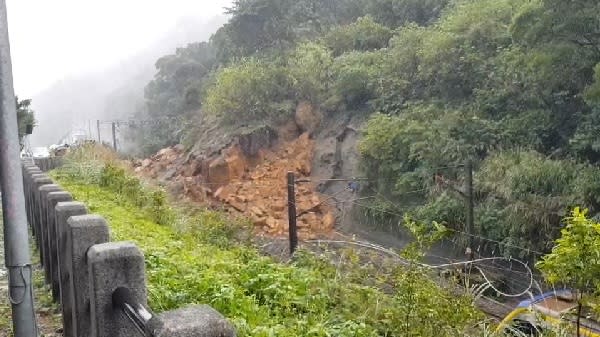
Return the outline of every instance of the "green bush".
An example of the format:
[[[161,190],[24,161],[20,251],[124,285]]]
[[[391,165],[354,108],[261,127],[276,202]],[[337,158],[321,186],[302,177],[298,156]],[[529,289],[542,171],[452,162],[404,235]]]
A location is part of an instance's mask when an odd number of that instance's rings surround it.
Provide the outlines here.
[[[376,22],[371,17],[367,16],[359,18],[356,22],[349,25],[341,26],[336,27],[326,34],[323,38],[324,43],[332,50],[335,56],[343,55],[341,54],[355,50],[360,51],[376,50],[387,47],[389,41],[392,36],[392,30]]]
[[[505,152],[492,155],[483,162],[480,171],[475,174],[475,185],[480,194],[480,208],[491,210],[478,215],[480,223],[490,223],[484,216],[492,216],[496,225],[482,228],[484,236],[515,245],[545,252],[552,248],[552,241],[557,238],[564,218],[572,207],[580,205],[593,208],[598,211],[595,193],[600,185],[597,178],[600,172],[597,168],[567,160],[552,160],[532,151]],[[503,247],[506,254],[522,255],[527,253]]]
[[[214,84],[207,91],[205,102],[206,110],[221,117],[230,122],[237,121],[250,121],[260,119],[266,119],[290,113],[290,106],[285,104],[289,94],[289,78],[283,67],[270,62],[254,59],[246,59],[233,66],[222,68],[216,75]]]
[[[350,107],[363,104],[376,97],[377,88],[380,86],[379,79],[382,73],[383,54],[378,52],[351,52],[336,58],[332,68],[335,80],[334,85],[334,94],[343,98],[346,104]]]
[[[316,43],[309,42],[299,45],[293,52],[288,59],[288,65],[287,70],[290,76],[291,86],[296,98],[302,100],[307,100],[315,104],[320,104],[325,100],[331,85],[331,68],[333,61],[332,55],[328,49]]]

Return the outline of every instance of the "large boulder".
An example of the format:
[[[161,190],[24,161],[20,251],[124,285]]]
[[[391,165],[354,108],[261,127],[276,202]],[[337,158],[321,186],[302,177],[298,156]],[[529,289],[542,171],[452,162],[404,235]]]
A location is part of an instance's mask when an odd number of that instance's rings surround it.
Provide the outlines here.
[[[227,161],[223,156],[219,156],[210,163],[209,166],[207,180],[209,184],[216,185],[226,185],[230,182],[229,167]]]
[[[257,156],[261,150],[268,149],[272,147],[277,139],[277,132],[268,126],[262,126],[250,131],[239,135],[238,139],[238,143],[242,152],[247,156],[252,157]]]

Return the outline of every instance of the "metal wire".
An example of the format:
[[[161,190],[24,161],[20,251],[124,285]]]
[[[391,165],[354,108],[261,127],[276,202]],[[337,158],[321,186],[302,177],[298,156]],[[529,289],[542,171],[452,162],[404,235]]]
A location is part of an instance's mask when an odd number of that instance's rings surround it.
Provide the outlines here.
[[[522,251],[531,253],[542,256],[546,254],[529,248],[526,248],[506,243],[500,241],[485,237],[479,235],[471,234],[458,230],[446,227],[446,229],[452,232],[458,233],[479,239],[483,241],[491,242],[507,247],[518,249]],[[382,209],[376,209],[372,207],[356,202],[352,202],[354,205],[375,211],[392,215],[402,218],[404,215],[386,210]]]
[[[517,298],[530,293],[534,282],[533,273],[527,263],[514,258],[494,257],[489,258],[482,258],[469,261],[456,262],[437,265],[432,265],[419,262],[414,262],[412,263],[430,269],[441,269],[458,266],[473,266],[482,276],[486,282],[486,284],[500,295],[510,298]],[[526,269],[526,273],[529,277],[526,288],[520,292],[515,294],[511,294],[503,291],[494,286],[494,285],[482,269],[475,265],[477,263],[496,260],[507,260],[510,262],[514,261],[521,265]],[[334,240],[309,240],[304,242],[322,244],[320,243],[343,244],[353,245],[376,250],[387,254],[396,258],[404,265],[410,265],[409,261],[403,258],[398,254],[391,250],[384,247],[366,242],[356,241]]]
[[[32,268],[31,264],[22,264],[24,265],[5,266],[8,270],[8,278],[9,284],[13,284],[11,282],[11,274],[10,270],[16,269],[19,268],[19,274],[21,277],[25,291],[26,292],[26,284],[27,280],[24,274],[23,269],[28,268],[30,272],[30,276],[32,273]],[[24,302],[26,296],[25,292],[20,300],[14,300],[10,291],[9,291],[8,295],[10,303],[14,305],[19,305]]]

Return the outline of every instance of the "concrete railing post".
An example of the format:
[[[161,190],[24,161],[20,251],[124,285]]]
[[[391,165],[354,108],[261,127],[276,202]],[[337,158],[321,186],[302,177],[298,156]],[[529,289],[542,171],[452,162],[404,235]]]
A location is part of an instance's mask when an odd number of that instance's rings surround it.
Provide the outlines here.
[[[47,158],[36,158],[35,160],[34,158],[34,162],[43,172],[47,172],[49,170],[48,167],[48,162]]]
[[[63,322],[63,333],[65,337],[75,337],[77,336],[72,318],[73,304],[73,285],[71,277],[71,270],[68,269],[67,256],[67,239],[68,225],[67,220],[72,216],[83,215],[87,214],[87,208],[82,202],[58,202],[55,208],[57,230],[58,252],[58,267],[60,295],[60,301],[62,310]]]
[[[139,303],[146,306],[145,268],[143,253],[133,244],[125,242],[107,243],[92,246],[87,254],[90,281],[89,286],[90,291],[91,325],[92,337],[128,337],[138,335],[138,331],[126,318],[120,311],[113,309],[112,295],[115,290],[120,287],[128,288]]]
[[[47,213],[48,205],[47,198],[49,193],[56,192],[61,190],[60,186],[53,184],[47,184],[49,185],[44,185],[39,188],[40,202],[38,206],[40,210],[40,245],[39,249],[40,257],[41,264],[42,264],[47,275],[49,275],[49,269],[48,258],[49,251],[48,224],[49,221],[47,217],[48,211]],[[45,280],[49,283],[49,277]]]
[[[36,166],[40,168],[40,170],[44,171],[43,166],[42,167],[41,163],[39,159],[35,159],[33,160]]]
[[[89,337],[91,333],[90,301],[89,286],[90,283],[87,257],[86,255],[91,246],[108,242],[109,240],[109,230],[108,225],[105,219],[97,215],[84,215],[80,216],[74,216],[68,219],[69,226],[67,244],[68,242],[68,253],[71,264],[70,270],[72,270],[74,308],[72,318],[75,323],[75,330],[78,336],[84,336]]]
[[[44,185],[52,184],[52,180],[48,176],[44,174],[36,174],[32,176],[33,178],[33,183],[31,187],[31,192],[33,196],[33,203],[32,201],[33,210],[32,214],[33,218],[33,224],[35,236],[36,247],[40,250],[41,244],[41,239],[39,234],[41,225],[41,212],[40,201],[39,188]]]
[[[30,193],[29,186],[32,174],[42,174],[41,170],[35,166],[30,164],[25,164],[23,168],[23,178],[24,190],[26,206],[26,212],[28,224],[31,225],[30,212]]]
[[[32,201],[33,196],[31,190],[31,186],[33,183],[33,174],[42,174],[41,170],[36,167],[31,168],[26,169],[27,174],[24,177],[25,184],[24,185],[24,190],[26,205],[26,210],[27,214],[26,214],[29,226],[30,226],[32,235],[35,235],[34,231],[33,222],[32,212],[33,206],[32,208],[33,199]]]
[[[33,231],[32,204],[32,198],[33,198],[30,187],[32,183],[33,178],[31,177],[35,174],[42,174],[41,169],[40,171],[38,167],[34,166],[32,167],[28,167],[25,169],[24,180],[24,190],[26,205],[27,219],[32,231],[32,234],[36,234]]]
[[[42,172],[47,172],[52,170],[63,165],[63,161],[61,157],[50,157],[48,158],[35,158],[33,161],[32,165],[39,167]],[[27,163],[30,164],[32,163]]]
[[[52,290],[52,295],[55,302],[60,302],[60,280],[58,266],[58,239],[56,219],[56,205],[60,202],[68,202],[73,201],[71,194],[64,192],[52,192],[48,194],[48,206],[47,211],[48,227],[47,225],[49,241],[49,275],[46,277],[49,277]]]

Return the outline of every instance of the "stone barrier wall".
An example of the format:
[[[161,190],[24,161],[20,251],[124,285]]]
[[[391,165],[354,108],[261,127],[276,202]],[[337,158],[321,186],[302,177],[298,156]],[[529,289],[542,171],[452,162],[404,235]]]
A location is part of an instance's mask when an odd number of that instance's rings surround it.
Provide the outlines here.
[[[135,244],[127,242],[110,242],[109,223],[100,216],[89,214],[85,204],[73,201],[72,196],[54,183],[49,176],[43,173],[60,166],[60,158],[45,158],[33,161],[23,161],[23,175],[27,215],[44,270],[46,281],[51,287],[53,297],[61,306],[65,337],[127,337],[140,335],[140,331],[120,308],[113,303],[113,293],[119,288],[125,288],[129,290],[137,303],[146,308],[147,298],[144,256]],[[189,307],[156,315],[147,321],[144,333],[148,336],[165,337],[235,337],[235,331],[230,323],[219,313],[209,306],[202,305]]]
[[[47,172],[61,166],[63,162],[63,158],[61,157],[49,157],[45,158],[33,158],[33,164],[39,168],[42,172]]]

